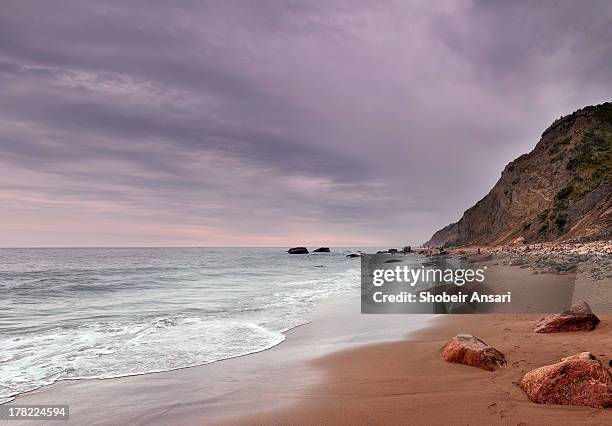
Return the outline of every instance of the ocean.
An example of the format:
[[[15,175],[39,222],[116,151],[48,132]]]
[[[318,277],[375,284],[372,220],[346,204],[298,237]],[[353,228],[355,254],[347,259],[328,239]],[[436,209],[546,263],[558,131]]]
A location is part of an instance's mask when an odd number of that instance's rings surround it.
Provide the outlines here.
[[[107,378],[169,370],[202,364],[264,350],[282,342],[286,331],[308,321],[308,314],[319,300],[332,296],[359,292],[360,258],[347,258],[348,249],[334,248],[331,253],[313,253],[306,255],[288,255],[285,248],[43,248],[37,249],[0,249],[0,402],[4,402],[19,394],[62,379]]]

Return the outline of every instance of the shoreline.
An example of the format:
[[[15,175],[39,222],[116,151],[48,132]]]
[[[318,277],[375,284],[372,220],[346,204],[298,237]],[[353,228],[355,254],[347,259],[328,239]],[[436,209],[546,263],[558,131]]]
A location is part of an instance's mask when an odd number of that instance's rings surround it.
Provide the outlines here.
[[[544,416],[539,423],[553,422],[563,424],[590,419],[612,421],[611,410],[596,410],[583,407],[543,406],[531,403],[517,386],[508,387],[510,382],[519,380],[517,368],[535,368],[581,351],[590,351],[599,357],[612,355],[612,316],[597,313],[603,321],[594,332],[556,335],[534,336],[530,328],[541,315],[524,314],[422,315],[361,315],[359,308],[359,297],[355,296],[325,298],[313,311],[309,322],[289,329],[283,341],[267,349],[205,364],[162,372],[102,379],[83,379],[60,381],[17,396],[6,404],[70,404],[71,416],[67,424],[223,424],[342,422],[358,423],[399,422],[409,416],[425,423],[465,421],[483,423],[494,421],[511,424],[530,422],[526,415]],[[508,354],[508,368],[501,372],[487,373],[471,367],[443,362],[438,355],[443,344],[459,332],[469,332]],[[488,261],[492,269],[514,280],[533,276],[530,269],[498,264]],[[471,408],[450,417],[441,417],[442,406],[451,407],[458,401]],[[487,382],[497,377],[511,378],[495,388]],[[556,343],[536,357],[546,339]],[[467,382],[467,400],[455,379]],[[508,344],[513,342],[524,347],[525,355],[516,360],[521,351]],[[490,396],[493,400],[484,408],[478,403]],[[34,423],[10,421],[10,425]],[[566,412],[577,413],[575,417],[566,417]],[[495,339],[501,334],[505,338],[501,343]],[[507,401],[501,394],[512,397]],[[479,382],[477,390],[471,386]],[[589,285],[594,282],[584,277]]]
[[[287,331],[285,340],[274,346],[257,352],[216,361],[206,364],[160,372],[118,377],[114,378],[62,380],[16,396],[5,405],[34,404],[70,404],[70,418],[66,424],[185,424],[218,423],[248,413],[256,413],[294,404],[301,396],[302,390],[323,380],[321,371],[310,364],[318,358],[352,348],[383,342],[396,341],[420,327],[428,327],[433,316],[423,315],[415,321],[406,321],[405,315],[384,315],[362,316],[359,309],[359,295],[348,297],[331,297],[322,301],[312,313],[310,322],[294,327]],[[37,423],[22,421],[11,421],[10,425]],[[270,393],[277,395],[273,403],[265,396]],[[202,420],[202,413],[206,413],[206,418]]]

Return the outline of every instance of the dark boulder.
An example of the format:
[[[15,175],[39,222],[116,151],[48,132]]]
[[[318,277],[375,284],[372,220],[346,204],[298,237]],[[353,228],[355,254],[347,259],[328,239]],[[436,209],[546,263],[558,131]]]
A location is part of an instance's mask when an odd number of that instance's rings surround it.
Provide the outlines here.
[[[295,248],[290,248],[288,251],[289,254],[308,254],[309,252],[307,248],[305,247],[293,247]]]
[[[328,253],[330,252],[330,248],[326,247],[321,247],[316,249],[312,252],[317,253]]]

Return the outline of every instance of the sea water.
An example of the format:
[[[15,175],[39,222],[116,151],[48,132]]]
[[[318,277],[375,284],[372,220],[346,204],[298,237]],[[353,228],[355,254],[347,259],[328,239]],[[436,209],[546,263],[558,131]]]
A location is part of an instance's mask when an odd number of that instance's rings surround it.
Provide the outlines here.
[[[283,341],[287,330],[308,321],[308,313],[318,300],[330,296],[359,292],[360,259],[346,257],[347,249],[332,249],[332,253],[313,253],[306,255],[289,255],[283,248],[92,248],[42,249],[0,249],[0,402],[4,402],[19,394],[62,379],[105,378],[177,369],[264,350]]]

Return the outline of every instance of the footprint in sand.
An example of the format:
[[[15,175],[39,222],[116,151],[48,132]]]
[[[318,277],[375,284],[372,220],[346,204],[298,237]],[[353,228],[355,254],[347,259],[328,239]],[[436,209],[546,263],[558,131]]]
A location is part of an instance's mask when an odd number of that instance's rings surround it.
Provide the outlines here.
[[[488,405],[487,409],[490,415],[494,415],[497,414],[497,404],[495,403]]]

